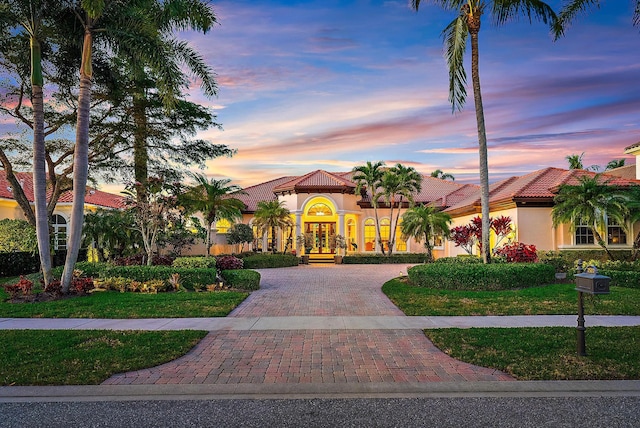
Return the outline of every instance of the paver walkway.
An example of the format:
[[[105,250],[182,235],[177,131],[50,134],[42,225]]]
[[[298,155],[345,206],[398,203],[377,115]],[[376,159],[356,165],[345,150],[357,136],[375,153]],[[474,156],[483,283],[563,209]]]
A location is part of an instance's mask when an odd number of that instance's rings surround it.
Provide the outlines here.
[[[350,383],[379,382],[506,381],[514,379],[504,373],[460,362],[439,351],[420,330],[394,329],[333,329],[329,326],[316,329],[296,329],[289,326],[284,330],[219,330],[210,332],[190,353],[172,362],[153,368],[116,375],[105,381],[105,385],[151,384],[252,384]],[[346,265],[312,266],[261,270],[261,289],[255,292],[231,314],[231,318],[256,317],[290,317],[291,322],[296,322],[296,317],[319,316],[385,316],[396,317],[402,314],[379,289],[383,283],[406,272],[408,265]]]

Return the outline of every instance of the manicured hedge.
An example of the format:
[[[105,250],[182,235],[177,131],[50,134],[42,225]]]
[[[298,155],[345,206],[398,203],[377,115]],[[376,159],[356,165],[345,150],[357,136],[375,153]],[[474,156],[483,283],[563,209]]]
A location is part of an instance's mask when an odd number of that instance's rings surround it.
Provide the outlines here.
[[[22,275],[37,272],[40,270],[40,262],[38,253],[24,252],[12,252],[10,253],[0,253],[0,277],[8,277]],[[52,258],[53,266],[63,266],[66,258],[66,251],[56,251]],[[87,254],[87,249],[81,249],[78,256],[78,260],[86,260]]]
[[[192,257],[178,257],[173,261],[172,266],[178,268],[216,268],[216,258],[213,257],[196,256]]]
[[[499,290],[523,288],[553,283],[555,279],[555,270],[552,266],[540,263],[516,263],[502,264],[432,263],[411,267],[408,271],[409,278],[415,285],[423,287],[458,290]]]
[[[627,271],[605,270],[599,270],[598,273],[602,275],[607,276],[611,278],[610,285],[615,286],[640,289],[640,272],[636,271]]]
[[[229,287],[245,290],[258,290],[260,285],[260,280],[261,278],[260,273],[253,270],[241,269],[243,270],[225,270],[221,271],[221,275]]]
[[[299,262],[298,258],[291,254],[268,254],[258,254],[247,256],[242,259],[244,263],[244,268],[248,269],[275,268],[284,267],[298,266]]]
[[[419,263],[424,263],[426,258],[426,253],[410,253],[408,254],[393,254],[390,256],[379,254],[364,255],[364,254],[344,256],[343,259],[343,264],[396,264]]]

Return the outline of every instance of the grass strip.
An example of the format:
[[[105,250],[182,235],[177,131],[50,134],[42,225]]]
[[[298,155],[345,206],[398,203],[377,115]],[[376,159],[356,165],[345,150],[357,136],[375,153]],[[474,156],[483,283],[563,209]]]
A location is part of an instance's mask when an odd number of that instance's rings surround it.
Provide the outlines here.
[[[558,284],[514,290],[494,291],[467,291],[432,289],[414,286],[403,279],[390,280],[382,286],[382,291],[408,316],[479,316],[502,315],[538,315],[571,314],[577,313],[577,294],[574,284]],[[607,295],[585,295],[585,313],[595,315],[640,315],[640,290],[620,287],[611,287],[611,293]]]
[[[544,328],[489,328],[424,330],[427,337],[439,348],[454,358],[475,365],[497,369],[507,373],[519,380],[635,380],[640,379],[640,327],[591,327],[586,329],[586,344],[587,356],[577,356],[577,334],[575,328],[559,327],[546,327]]]
[[[219,317],[224,317],[242,302],[250,294],[243,292],[225,291],[194,293],[165,293],[151,294],[108,292],[99,292],[84,296],[45,302],[27,303],[9,303],[5,301],[8,297],[4,290],[0,290],[0,317],[5,318],[108,318],[118,319],[141,318]]]
[[[185,354],[208,333],[203,331],[172,331],[152,332],[130,331],[104,331],[100,330],[78,331],[8,330],[0,332],[0,341],[3,345],[0,349],[0,385],[86,385],[99,384],[114,374],[151,367],[171,361]]]

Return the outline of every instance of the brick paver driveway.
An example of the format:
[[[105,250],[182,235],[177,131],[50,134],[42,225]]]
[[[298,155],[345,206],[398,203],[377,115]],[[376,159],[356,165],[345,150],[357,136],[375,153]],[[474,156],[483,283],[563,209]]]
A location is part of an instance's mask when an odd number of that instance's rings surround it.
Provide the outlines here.
[[[494,370],[475,366],[457,361],[438,350],[419,330],[376,329],[372,330],[332,329],[291,329],[290,324],[287,330],[224,330],[212,331],[188,354],[174,361],[154,368],[115,375],[103,384],[193,384],[288,383],[413,382],[440,381],[480,381],[513,380],[510,376]],[[261,289],[255,292],[232,313],[230,317],[369,316],[397,316],[402,314],[380,290],[381,285],[388,280],[406,272],[407,265],[344,265],[312,266],[261,270]]]

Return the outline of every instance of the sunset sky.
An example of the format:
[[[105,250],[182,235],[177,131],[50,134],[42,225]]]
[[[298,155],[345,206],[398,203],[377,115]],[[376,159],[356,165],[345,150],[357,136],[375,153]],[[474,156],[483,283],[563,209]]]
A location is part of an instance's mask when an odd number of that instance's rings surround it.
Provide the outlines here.
[[[412,166],[424,174],[440,168],[462,182],[478,182],[477,134],[471,86],[468,99],[464,112],[453,114],[448,99],[448,76],[440,33],[454,16],[424,1],[419,14],[410,10],[407,0],[315,0],[309,1],[237,0],[212,3],[220,23],[208,35],[183,34],[216,71],[220,96],[207,100],[194,88],[191,99],[214,108],[224,130],[211,129],[200,136],[239,150],[236,156],[208,161],[207,176],[231,178],[235,184],[247,186],[285,175],[299,175],[316,169],[346,171],[369,160]],[[549,166],[567,167],[565,156],[585,152],[584,165],[604,165],[611,159],[624,157],[623,148],[640,141],[640,28],[632,26],[633,1],[605,1],[601,9],[580,17],[561,40],[554,42],[546,25],[522,20],[497,28],[486,16],[480,34],[480,68],[489,150],[490,182]],[[561,1],[548,2],[557,10]],[[467,57],[466,66],[470,82],[470,62]]]

